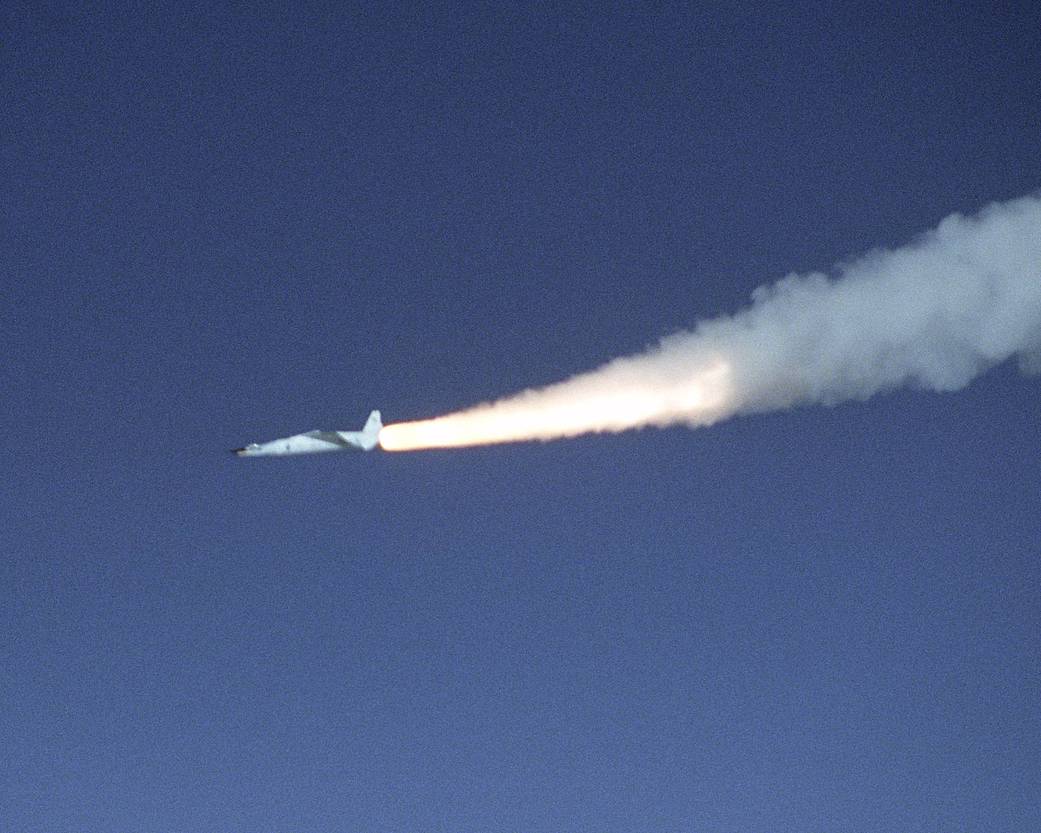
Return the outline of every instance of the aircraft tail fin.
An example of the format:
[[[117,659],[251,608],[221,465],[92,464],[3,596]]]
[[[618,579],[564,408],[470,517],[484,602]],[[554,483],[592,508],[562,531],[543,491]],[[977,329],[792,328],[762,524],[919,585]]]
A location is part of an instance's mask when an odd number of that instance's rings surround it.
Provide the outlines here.
[[[381,414],[379,410],[373,410],[370,414],[363,428],[363,433],[369,435],[377,435],[382,427]]]

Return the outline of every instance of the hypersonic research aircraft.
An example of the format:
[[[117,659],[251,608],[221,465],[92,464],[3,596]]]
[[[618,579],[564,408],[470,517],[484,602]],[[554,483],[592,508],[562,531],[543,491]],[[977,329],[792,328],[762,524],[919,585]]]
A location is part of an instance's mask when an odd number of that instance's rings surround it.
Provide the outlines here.
[[[382,427],[381,416],[377,409],[370,413],[362,431],[327,431],[317,430],[263,443],[254,443],[232,451],[239,456],[276,456],[352,450],[370,451],[377,446],[379,432]]]

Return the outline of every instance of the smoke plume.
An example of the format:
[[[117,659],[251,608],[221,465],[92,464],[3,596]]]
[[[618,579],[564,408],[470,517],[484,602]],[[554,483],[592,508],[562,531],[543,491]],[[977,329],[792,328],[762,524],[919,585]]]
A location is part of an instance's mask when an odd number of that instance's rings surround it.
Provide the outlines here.
[[[905,385],[937,391],[956,391],[992,366],[1016,356],[1024,372],[1041,372],[1041,194],[987,207],[976,216],[952,215],[916,240],[898,249],[874,251],[824,274],[791,275],[753,292],[752,305],[734,314],[700,322],[691,332],[667,337],[645,353],[618,359],[565,381],[436,418],[385,426],[379,439],[386,450],[462,446],[528,440],[547,440],[593,432],[614,432],[646,426],[705,426],[732,416],[816,403],[830,404],[867,397]]]

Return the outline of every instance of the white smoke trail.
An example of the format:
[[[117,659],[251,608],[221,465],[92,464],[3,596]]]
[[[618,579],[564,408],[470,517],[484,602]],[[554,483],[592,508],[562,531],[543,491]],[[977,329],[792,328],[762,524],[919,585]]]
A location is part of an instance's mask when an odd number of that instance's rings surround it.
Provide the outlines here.
[[[838,267],[832,277],[824,274],[792,275],[753,292],[753,305],[735,314],[699,323],[693,332],[670,336],[645,353],[613,360],[600,368],[556,384],[430,420],[389,425],[380,434],[380,444],[389,451],[561,438],[591,432],[614,432],[645,426],[706,425],[734,415],[857,399],[907,384],[941,392],[960,389],[989,367],[1015,356],[1025,372],[1041,372],[1041,194],[987,207],[973,218],[954,214],[914,242],[893,250],[878,250]]]

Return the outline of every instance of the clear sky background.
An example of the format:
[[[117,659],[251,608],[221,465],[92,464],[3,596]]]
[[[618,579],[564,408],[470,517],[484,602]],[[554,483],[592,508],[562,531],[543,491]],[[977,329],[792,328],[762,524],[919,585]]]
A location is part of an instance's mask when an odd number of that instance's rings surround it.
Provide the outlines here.
[[[675,429],[463,451],[237,460],[227,449],[317,427],[357,429],[375,406],[389,421],[430,416],[584,371],[703,319],[743,307],[756,286],[910,239],[947,216],[1041,187],[1041,11],[1036,3],[706,4],[72,4],[12,1],[3,5],[0,147],[0,448],[0,829],[7,831],[356,831],[360,833],[878,833],[1041,830],[1041,382],[1003,365],[956,395],[902,391],[863,403],[743,418],[702,430]]]

